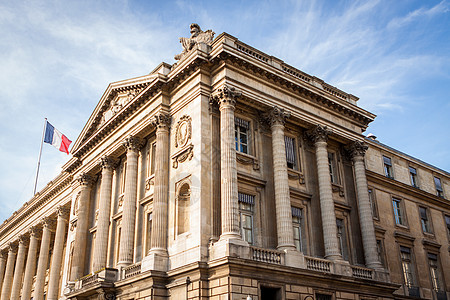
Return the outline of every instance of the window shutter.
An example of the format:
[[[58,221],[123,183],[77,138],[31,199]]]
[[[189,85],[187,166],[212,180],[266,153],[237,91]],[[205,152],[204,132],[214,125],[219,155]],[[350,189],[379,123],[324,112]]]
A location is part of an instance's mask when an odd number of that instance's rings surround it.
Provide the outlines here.
[[[249,122],[240,118],[236,117],[235,118],[235,124],[241,127],[243,127],[247,129],[249,129],[250,125],[249,127]]]
[[[291,207],[292,212],[292,216],[300,218],[302,217],[302,209],[294,207]]]
[[[249,205],[254,205],[255,201],[255,197],[254,195],[250,195],[242,193],[238,193],[238,201],[244,203],[251,204]]]
[[[295,164],[295,154],[294,139],[290,137],[286,136],[284,137],[285,141],[286,157],[287,163]]]

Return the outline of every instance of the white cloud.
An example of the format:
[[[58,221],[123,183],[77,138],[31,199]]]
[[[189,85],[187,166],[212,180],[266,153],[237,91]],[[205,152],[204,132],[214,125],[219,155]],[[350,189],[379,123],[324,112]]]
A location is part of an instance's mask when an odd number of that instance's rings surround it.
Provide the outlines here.
[[[439,14],[447,13],[450,11],[448,3],[444,0],[429,9],[422,7],[410,12],[405,16],[395,18],[390,21],[387,26],[390,29],[395,29],[400,27],[405,26],[414,21],[423,17],[431,17],[435,16]]]

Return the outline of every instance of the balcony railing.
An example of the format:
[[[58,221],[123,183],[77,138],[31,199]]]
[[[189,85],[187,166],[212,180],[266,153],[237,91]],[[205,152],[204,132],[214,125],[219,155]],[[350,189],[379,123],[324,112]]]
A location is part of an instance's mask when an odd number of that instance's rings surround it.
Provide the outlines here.
[[[252,259],[256,261],[271,263],[278,264],[283,264],[283,252],[278,251],[276,250],[259,248],[255,247],[251,247],[251,251]]]
[[[306,264],[308,270],[312,270],[317,271],[330,273],[331,271],[331,261],[330,261],[323,259],[305,256]]]
[[[372,269],[364,268],[365,267],[352,266],[352,273],[353,277],[361,278],[366,279],[373,279],[373,271]]]
[[[137,275],[141,273],[141,264],[140,262],[126,267],[123,269],[123,273],[124,279],[132,277]]]
[[[98,275],[98,273],[94,274],[88,275],[80,279],[81,283],[81,284],[80,288],[84,288],[94,284],[97,283]]]

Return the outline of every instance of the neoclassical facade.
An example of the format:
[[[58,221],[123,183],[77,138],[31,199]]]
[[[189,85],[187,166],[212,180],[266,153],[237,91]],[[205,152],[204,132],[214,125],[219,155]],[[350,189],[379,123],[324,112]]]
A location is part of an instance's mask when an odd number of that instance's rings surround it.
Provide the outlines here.
[[[0,226],[0,299],[122,299],[126,300],[187,299],[405,299],[411,298],[444,299],[450,298],[450,174],[380,143],[374,136],[365,137],[363,133],[376,116],[357,106],[357,98],[254,48],[225,33],[214,38],[214,32],[201,30],[197,24],[191,24],[191,37],[179,39],[184,49],[173,65],[162,63],[148,75],[113,83],[109,85],[71,150],[73,157],[64,165],[61,173]]]

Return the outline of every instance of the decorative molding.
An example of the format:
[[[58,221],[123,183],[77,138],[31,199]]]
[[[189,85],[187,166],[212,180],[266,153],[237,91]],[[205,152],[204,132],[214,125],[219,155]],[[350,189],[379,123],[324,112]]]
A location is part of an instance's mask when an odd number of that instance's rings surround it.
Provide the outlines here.
[[[123,148],[124,146],[127,151],[136,151],[140,150],[143,146],[144,145],[144,141],[138,137],[132,136],[131,135],[124,139],[123,143],[122,141]]]
[[[151,176],[146,179],[145,184],[145,189],[146,191],[150,190],[151,185],[154,185],[155,184],[154,179],[154,174],[151,175]]]
[[[303,185],[304,183],[305,185],[305,178],[304,174],[298,171],[290,169],[288,169],[288,178],[291,179],[298,179],[299,183]]]
[[[237,90],[233,87],[230,87],[226,85],[224,85],[224,86],[218,89],[211,94],[210,99],[210,104],[212,100],[213,101],[217,102],[219,105],[219,110],[220,108],[221,110],[224,105],[229,105],[234,107],[236,104],[237,99],[242,96],[242,92]]]
[[[286,119],[290,117],[291,113],[286,111],[282,108],[277,107],[279,106],[274,106],[267,114],[266,116],[271,126],[276,125],[280,125],[285,126],[286,120]]]
[[[357,157],[364,157],[366,152],[368,148],[368,145],[365,143],[361,141],[356,141],[345,147],[345,148],[350,155],[350,157],[354,159]]]
[[[191,139],[192,133],[191,117],[187,115],[183,115],[177,123],[175,133],[175,146],[176,148],[181,147],[181,148],[185,146]]]
[[[306,137],[314,142],[314,143],[319,142],[327,142],[329,135],[333,132],[326,127],[328,126],[323,126],[319,124],[318,125],[311,129],[305,132]]]
[[[80,174],[75,180],[79,185],[84,186],[91,186],[94,182],[94,177],[83,172],[83,173]]]
[[[345,195],[344,189],[343,186],[336,184],[332,183],[332,191],[334,192],[338,192],[340,197],[344,197]]]
[[[60,205],[56,207],[57,215],[57,216],[63,218],[65,220],[67,220],[69,216],[70,212],[70,208]]]
[[[187,160],[191,160],[193,157],[194,153],[193,150],[194,146],[192,143],[190,145],[179,151],[173,155],[172,156],[173,164],[172,166],[175,170],[176,169],[178,168],[178,164],[181,163],[185,162]]]
[[[238,162],[245,165],[252,165],[253,169],[255,170],[259,170],[260,168],[259,160],[255,157],[238,152],[236,152],[236,158],[237,162]]]
[[[162,112],[154,116],[153,120],[151,123],[152,126],[156,127],[157,131],[160,129],[164,129],[168,130],[170,128],[171,122],[171,117],[169,114],[163,113]]]
[[[104,156],[99,159],[99,163],[102,169],[111,169],[111,170],[115,169],[118,165],[118,160],[112,158],[112,157],[104,155]]]

